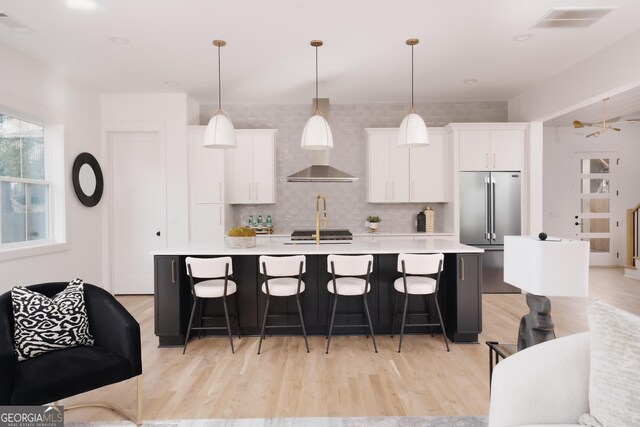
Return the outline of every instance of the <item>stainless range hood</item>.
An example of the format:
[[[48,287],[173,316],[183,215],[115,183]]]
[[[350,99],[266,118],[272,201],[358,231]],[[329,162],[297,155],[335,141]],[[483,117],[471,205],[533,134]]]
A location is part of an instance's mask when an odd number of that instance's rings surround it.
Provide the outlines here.
[[[348,174],[328,165],[313,165],[287,177],[287,182],[355,182],[358,178]]]
[[[331,182],[340,183],[355,182],[358,178],[337,169],[329,165],[329,154],[330,150],[314,150],[314,164],[287,177],[287,182]],[[318,109],[327,120],[329,116],[329,98],[318,99]]]

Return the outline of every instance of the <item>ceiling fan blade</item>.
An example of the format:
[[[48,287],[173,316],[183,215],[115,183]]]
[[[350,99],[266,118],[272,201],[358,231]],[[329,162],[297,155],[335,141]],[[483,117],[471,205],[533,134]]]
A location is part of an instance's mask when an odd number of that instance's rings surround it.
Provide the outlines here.
[[[617,131],[621,131],[621,129],[619,128],[611,128],[612,130]]]
[[[573,123],[574,128],[583,128],[584,126],[585,125],[581,122],[577,120],[574,120]]]
[[[586,139],[587,138],[594,136],[592,137],[598,137],[600,135],[600,131],[595,131],[597,132],[594,132],[590,134],[586,135]]]
[[[632,124],[636,124],[640,123],[640,118],[636,118],[634,119],[630,119],[624,120],[620,123]]]
[[[618,121],[621,117],[622,116],[617,116],[619,117],[614,117],[606,120],[606,123],[614,123]]]

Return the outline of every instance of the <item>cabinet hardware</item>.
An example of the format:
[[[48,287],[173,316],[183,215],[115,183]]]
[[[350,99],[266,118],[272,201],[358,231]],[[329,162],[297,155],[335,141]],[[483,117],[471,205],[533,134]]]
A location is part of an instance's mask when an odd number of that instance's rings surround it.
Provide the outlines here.
[[[488,170],[489,166],[489,154],[487,153],[485,153],[486,167]]]
[[[258,184],[256,181],[255,186],[255,192],[254,196],[256,201],[258,200]]]
[[[172,260],[171,263],[171,280],[172,284],[175,284],[175,260]]]
[[[222,202],[222,182],[219,182],[219,201]]]
[[[412,180],[411,185],[411,199],[413,200],[415,198],[414,193],[414,183]]]
[[[219,225],[222,225],[222,207],[219,207]]]
[[[465,280],[465,272],[464,257],[461,257],[460,260],[460,280],[463,281]]]
[[[158,231],[156,232],[156,236],[159,236],[157,237],[161,236],[161,232],[159,231]]]
[[[496,154],[494,151],[493,156],[493,167],[495,170],[496,166]]]

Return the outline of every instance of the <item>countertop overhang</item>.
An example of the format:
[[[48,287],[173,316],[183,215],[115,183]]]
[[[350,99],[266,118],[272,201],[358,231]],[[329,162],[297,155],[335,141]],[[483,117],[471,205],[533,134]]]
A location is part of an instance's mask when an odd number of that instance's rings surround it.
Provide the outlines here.
[[[181,245],[176,245],[152,252],[152,255],[293,255],[297,254],[308,255],[341,254],[381,254],[416,253],[484,253],[483,249],[458,243],[443,239],[425,239],[421,240],[387,239],[376,241],[369,241],[353,240],[349,244],[341,243],[323,243],[319,245],[305,243],[301,244],[285,244],[285,241],[266,241],[258,238],[256,247],[252,248],[240,249],[229,248],[223,242],[217,243],[203,244],[189,243]]]

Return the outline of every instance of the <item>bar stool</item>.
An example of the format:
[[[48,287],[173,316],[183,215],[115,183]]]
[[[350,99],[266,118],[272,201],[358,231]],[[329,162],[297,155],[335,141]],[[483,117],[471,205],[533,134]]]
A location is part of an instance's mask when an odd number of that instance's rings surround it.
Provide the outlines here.
[[[190,278],[191,290],[194,301],[189,322],[183,350],[184,355],[190,335],[192,330],[227,329],[232,352],[235,353],[227,302],[227,296],[234,295],[234,322],[237,326],[238,337],[241,338],[236,296],[237,286],[235,282],[229,279],[233,273],[231,257],[205,258],[186,257],[187,272]],[[226,322],[226,326],[203,326],[203,320],[218,318],[213,316],[206,317],[201,313],[206,299],[222,298]],[[200,304],[200,315],[198,321],[198,327],[193,327],[194,317],[198,304]]]
[[[395,296],[391,334],[392,338],[395,325],[398,297],[398,293],[403,293],[405,296],[404,307],[402,315],[402,323],[398,351],[400,352],[403,339],[404,331],[405,326],[440,326],[442,330],[443,336],[447,350],[449,350],[446,334],[437,298],[440,278],[444,258],[444,254],[408,254],[402,253],[398,255],[397,270],[402,273],[402,276],[394,281],[394,287],[397,292]],[[406,323],[407,310],[409,298],[409,295],[421,295],[425,298],[427,309],[427,323]],[[439,323],[430,323],[431,319],[429,309],[429,295],[433,296],[439,320]],[[435,279],[429,276],[436,275]]]
[[[309,353],[309,349],[300,300],[300,293],[305,291],[305,284],[302,280],[302,275],[306,270],[306,257],[303,255],[278,257],[266,256],[260,256],[259,260],[260,268],[260,272],[265,276],[265,280],[261,288],[263,293],[267,295],[267,299],[264,314],[258,351],[258,355],[260,354],[262,342],[265,336],[265,332],[266,328],[280,328],[298,326],[302,328],[307,353]],[[269,309],[271,297],[290,297],[295,295],[300,321],[300,325],[267,325],[267,321],[268,317],[277,317],[287,316],[287,314],[279,315],[269,315]]]
[[[371,288],[369,279],[372,270],[373,260],[373,255],[344,256],[340,255],[329,255],[327,258],[328,270],[331,274],[333,278],[327,283],[327,288],[331,295],[330,307],[333,304],[327,339],[326,355],[328,354],[332,333],[334,327],[369,327],[375,352],[378,353],[373,328],[366,297]],[[368,324],[364,325],[334,325],[339,295],[340,296],[348,297],[353,296],[362,296],[365,314],[367,318]]]

